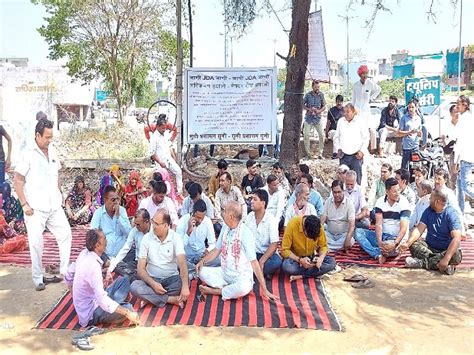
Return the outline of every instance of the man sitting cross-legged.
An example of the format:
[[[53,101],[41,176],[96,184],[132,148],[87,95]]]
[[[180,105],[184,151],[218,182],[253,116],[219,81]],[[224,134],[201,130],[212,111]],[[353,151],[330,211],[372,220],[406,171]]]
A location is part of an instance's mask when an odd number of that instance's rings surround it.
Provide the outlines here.
[[[321,223],[322,225],[326,224],[325,228],[327,244],[330,251],[334,252],[342,249],[347,250],[353,245],[353,236],[355,228],[355,209],[352,200],[345,195],[343,189],[343,181],[335,180],[331,183],[332,196],[327,199],[324,205],[323,212],[321,216]]]
[[[81,326],[85,327],[93,325],[119,323],[128,318],[132,324],[139,324],[139,317],[137,313],[133,311],[132,305],[126,302],[130,288],[130,282],[128,277],[122,277],[113,282],[105,291],[102,276],[102,268],[103,262],[100,255],[105,251],[107,244],[107,240],[105,235],[101,230],[95,229],[91,229],[86,234],[86,248],[79,255],[75,263],[70,265],[64,279],[70,290],[72,287],[73,303]]]
[[[125,243],[118,253],[117,256],[111,259],[107,274],[107,279],[113,279],[111,274],[114,270],[121,275],[127,275],[134,279],[136,278],[136,272],[141,242],[145,234],[150,231],[150,216],[147,210],[143,209],[138,209],[135,214],[134,223],[135,227],[130,232]]]
[[[146,234],[141,243],[137,271],[140,280],[134,281],[131,286],[131,291],[133,295],[159,307],[164,307],[166,303],[174,304],[183,307],[183,303],[187,300],[189,293],[188,273],[183,244],[181,239],[171,227],[171,217],[165,209],[159,209],[152,219],[152,230]]]
[[[196,272],[201,280],[207,284],[199,286],[200,292],[204,295],[209,294],[222,295],[222,300],[234,299],[242,297],[248,294],[252,290],[254,281],[253,274],[255,274],[265,297],[272,299],[278,298],[268,291],[262,271],[256,258],[255,245],[255,240],[250,230],[245,224],[241,223],[242,215],[242,205],[236,201],[229,201],[225,206],[222,214],[225,224],[217,241],[216,246],[213,250],[196,264]],[[207,267],[208,263],[220,255],[221,257],[221,267]]]
[[[407,242],[402,244],[399,248],[403,251],[409,248],[412,257],[407,257],[406,262],[406,267],[419,268],[425,268],[429,270],[438,270],[443,273],[451,275],[455,272],[455,266],[461,262],[462,258],[462,254],[460,249],[461,231],[461,224],[458,215],[453,207],[448,205],[448,196],[444,190],[436,189],[432,191],[430,198],[430,206],[424,211],[419,224],[416,226]],[[419,239],[426,229],[426,240]]]
[[[158,181],[154,183],[153,188],[152,194],[141,201],[139,207],[145,209],[149,212],[150,216],[154,216],[159,209],[165,209],[170,216],[173,230],[174,228],[175,230],[178,219],[178,216],[175,205],[173,201],[170,197],[166,196],[167,192],[167,187],[164,181]]]
[[[317,277],[335,269],[336,265],[335,259],[327,255],[328,250],[325,233],[322,227],[320,220],[317,216],[312,215],[308,216],[299,216],[293,217],[286,227],[282,243],[282,249],[281,254],[284,259],[281,270],[290,275],[290,281],[304,277]]]
[[[294,191],[295,199],[292,204],[289,200],[286,208],[285,215],[284,226],[286,227],[289,222],[292,218],[296,216],[317,215],[317,212],[314,206],[308,202],[310,192],[309,187],[303,183],[299,183],[296,187]]]
[[[189,274],[194,272],[195,264],[199,262],[199,260],[210,252],[215,246],[216,239],[211,219],[206,215],[207,211],[206,203],[202,200],[198,200],[193,203],[193,210],[191,214],[189,213],[184,215],[179,219],[176,232],[181,237],[183,241]],[[216,258],[209,266],[220,266],[220,258]],[[206,247],[206,240],[208,246]]]
[[[281,258],[276,252],[278,245],[279,238],[278,229],[278,220],[266,209],[269,197],[267,191],[262,189],[258,189],[254,191],[252,198],[251,205],[252,212],[248,214],[245,220],[245,223],[252,232],[255,239],[257,258],[265,276],[265,277],[270,278],[279,270],[282,262]]]
[[[378,199],[374,207],[376,223],[375,228],[375,232],[370,230],[357,228],[355,238],[360,245],[362,249],[381,264],[385,262],[387,256],[396,256],[398,253],[398,246],[407,233],[410,216],[410,208],[407,199],[401,195],[398,181],[394,178],[388,178],[385,182],[386,195]]]

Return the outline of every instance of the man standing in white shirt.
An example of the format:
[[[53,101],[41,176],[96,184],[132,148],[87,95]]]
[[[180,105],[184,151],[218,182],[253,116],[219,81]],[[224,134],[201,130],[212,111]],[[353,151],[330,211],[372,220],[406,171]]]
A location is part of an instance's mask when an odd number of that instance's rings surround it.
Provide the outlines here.
[[[348,166],[350,170],[354,170],[357,174],[357,183],[361,186],[362,174],[362,166],[364,154],[366,150],[368,129],[367,131],[367,125],[362,122],[363,118],[356,116],[356,111],[354,107],[350,102],[344,108],[344,118],[339,119],[334,140],[334,144],[336,145],[338,157],[340,160],[340,164],[344,164]]]
[[[268,194],[268,201],[266,209],[273,215],[278,224],[282,218],[286,203],[285,192],[280,185],[277,175],[270,174],[267,178],[267,185],[263,188]]]
[[[40,119],[37,124],[35,130],[35,142],[26,147],[19,162],[16,166],[14,180],[14,187],[18,197],[25,216],[25,222],[28,232],[28,237],[32,268],[32,275],[37,291],[44,291],[46,283],[62,281],[59,277],[48,278],[43,277],[42,266],[42,259],[44,246],[43,239],[43,233],[46,227],[53,233],[58,244],[60,255],[60,274],[65,275],[69,263],[72,237],[71,229],[64,211],[61,206],[62,198],[59,186],[58,172],[60,167],[59,159],[49,147],[53,137],[53,122],[46,119]]]
[[[363,119],[365,124],[367,125],[369,120],[370,114],[370,101],[375,100],[381,91],[381,87],[369,79],[368,78],[368,68],[365,64],[359,67],[357,72],[360,78],[353,86],[352,98],[351,102],[357,111],[359,116]]]
[[[149,212],[150,216],[154,216],[156,212],[160,209],[165,209],[169,214],[171,218],[172,225],[172,229],[175,230],[178,220],[178,216],[175,205],[171,199],[166,195],[167,191],[167,185],[162,181],[157,181],[153,186],[153,191],[151,196],[149,196],[141,201],[139,207],[145,209]]]
[[[458,192],[459,206],[463,214],[464,213],[465,207],[465,197],[466,193],[471,199],[474,199],[474,190],[472,186],[469,182],[469,177],[474,166],[474,140],[472,137],[472,133],[474,129],[474,118],[470,110],[470,101],[468,97],[464,95],[462,95],[458,98],[456,107],[459,114],[458,131],[458,137],[455,149],[455,159],[454,159],[458,172],[458,179],[457,183],[458,187]]]
[[[156,131],[152,135],[150,139],[149,155],[155,163],[163,168],[169,169],[175,176],[178,193],[181,194],[183,189],[182,176],[182,171],[176,161],[176,155],[170,146],[170,141],[165,137],[165,133],[167,126],[167,119],[165,114],[159,114],[156,125]]]
[[[245,221],[246,226],[251,230],[255,239],[257,260],[259,261],[260,267],[263,271],[265,277],[269,279],[280,269],[282,262],[281,258],[276,251],[277,251],[279,239],[278,226],[278,222],[273,215],[267,209],[269,198],[267,191],[259,189],[253,192],[251,205],[252,211],[246,218]]]

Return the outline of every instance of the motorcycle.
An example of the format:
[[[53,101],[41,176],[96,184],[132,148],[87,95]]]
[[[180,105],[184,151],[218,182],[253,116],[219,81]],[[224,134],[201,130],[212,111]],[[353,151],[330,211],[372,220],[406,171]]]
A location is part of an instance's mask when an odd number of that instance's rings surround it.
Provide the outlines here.
[[[418,167],[424,167],[427,171],[427,178],[431,178],[434,176],[434,172],[438,169],[441,168],[445,169],[449,172],[449,155],[452,150],[452,146],[447,146],[443,147],[441,144],[441,138],[437,138],[429,142],[427,142],[426,146],[423,150],[419,150],[412,152],[410,162],[410,171]]]

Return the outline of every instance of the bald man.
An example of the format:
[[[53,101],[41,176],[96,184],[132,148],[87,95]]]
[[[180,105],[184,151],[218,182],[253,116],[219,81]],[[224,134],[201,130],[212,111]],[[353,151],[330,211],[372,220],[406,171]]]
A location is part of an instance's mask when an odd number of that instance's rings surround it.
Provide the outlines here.
[[[230,201],[224,207],[222,214],[225,224],[222,229],[215,248],[196,264],[196,273],[199,277],[206,285],[200,285],[200,290],[203,295],[212,294],[217,295],[221,295],[223,300],[234,299],[242,297],[250,293],[253,287],[253,276],[254,272],[262,290],[262,294],[266,297],[273,300],[278,299],[274,295],[267,290],[262,270],[256,257],[255,240],[250,230],[245,224],[241,223],[242,217],[242,207],[240,203],[236,201]],[[220,255],[221,257],[221,267],[211,267],[205,266]]]

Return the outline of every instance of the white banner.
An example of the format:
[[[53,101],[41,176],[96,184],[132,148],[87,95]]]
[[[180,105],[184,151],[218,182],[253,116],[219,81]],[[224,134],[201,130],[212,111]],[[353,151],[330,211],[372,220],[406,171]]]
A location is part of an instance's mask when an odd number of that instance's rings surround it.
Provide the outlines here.
[[[306,80],[319,80],[329,82],[330,76],[324,37],[322,17],[322,11],[320,10],[310,14],[308,21],[309,28],[308,29],[308,62],[306,76]]]
[[[184,112],[184,144],[243,144],[247,143],[258,144],[274,144],[276,135],[276,85],[277,79],[276,68],[188,68],[185,73]]]

